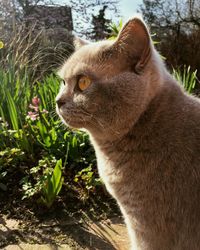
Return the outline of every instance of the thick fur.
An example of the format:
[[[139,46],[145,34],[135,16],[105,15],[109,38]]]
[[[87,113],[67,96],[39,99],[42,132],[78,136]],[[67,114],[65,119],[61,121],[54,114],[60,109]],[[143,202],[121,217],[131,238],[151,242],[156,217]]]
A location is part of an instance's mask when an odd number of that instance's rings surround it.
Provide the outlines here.
[[[62,102],[57,111],[64,122],[71,127],[86,129],[90,135],[91,141],[95,149],[98,165],[99,173],[111,195],[117,200],[125,219],[132,244],[132,249],[137,250],[200,250],[200,101],[196,98],[185,93],[167,71],[160,57],[153,46],[146,27],[141,19],[135,18],[127,23],[115,41],[104,41],[92,44],[84,43],[81,46],[61,68],[60,73],[66,84],[62,88],[57,97],[57,102]],[[92,85],[82,93],[77,87],[77,79],[78,75],[89,75],[92,80]]]

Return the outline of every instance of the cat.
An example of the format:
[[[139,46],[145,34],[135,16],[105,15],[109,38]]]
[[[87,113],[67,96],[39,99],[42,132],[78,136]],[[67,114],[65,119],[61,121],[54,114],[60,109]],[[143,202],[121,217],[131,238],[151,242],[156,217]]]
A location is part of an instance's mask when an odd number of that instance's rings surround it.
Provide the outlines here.
[[[135,16],[126,23],[116,39],[90,43],[79,38],[75,38],[75,51],[61,68],[59,74],[64,82],[56,99],[57,103],[57,112],[65,124],[73,128],[84,129],[89,133],[91,142],[94,147],[97,159],[99,173],[105,184],[108,191],[116,200],[125,219],[133,250],[200,250],[200,102],[198,98],[188,95],[173,78],[167,70],[159,54],[154,47],[150,37],[148,28],[142,18]]]

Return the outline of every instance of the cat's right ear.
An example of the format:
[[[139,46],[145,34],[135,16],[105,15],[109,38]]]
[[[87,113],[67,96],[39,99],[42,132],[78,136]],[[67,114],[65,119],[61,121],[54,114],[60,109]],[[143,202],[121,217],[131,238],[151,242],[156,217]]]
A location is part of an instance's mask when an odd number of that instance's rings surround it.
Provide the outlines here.
[[[126,62],[129,62],[129,64],[133,69],[135,72],[140,73],[140,71],[142,71],[149,60],[151,53],[151,39],[147,28],[144,22],[140,16],[136,16],[128,21],[123,27],[118,36],[115,43],[114,44],[114,50],[117,51],[119,58],[124,58]]]
[[[90,43],[88,43],[88,42],[76,36],[75,35],[73,42],[75,49],[76,50],[78,50],[82,47]]]

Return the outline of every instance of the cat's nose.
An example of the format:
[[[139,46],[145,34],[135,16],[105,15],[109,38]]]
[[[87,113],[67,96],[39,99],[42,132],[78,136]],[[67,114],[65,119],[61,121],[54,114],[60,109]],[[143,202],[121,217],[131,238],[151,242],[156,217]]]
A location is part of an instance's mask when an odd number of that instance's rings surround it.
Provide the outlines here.
[[[58,108],[60,108],[67,102],[62,98],[58,98],[56,101]]]

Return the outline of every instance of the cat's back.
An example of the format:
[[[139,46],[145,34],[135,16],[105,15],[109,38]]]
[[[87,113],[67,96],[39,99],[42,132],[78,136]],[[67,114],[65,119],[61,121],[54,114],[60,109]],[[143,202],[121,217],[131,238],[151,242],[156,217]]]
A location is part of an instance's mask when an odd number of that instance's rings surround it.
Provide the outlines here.
[[[195,155],[196,152],[196,158],[200,157],[199,149],[200,151],[200,102],[199,98],[193,96],[188,94],[171,78],[165,82],[162,90],[155,99],[153,106],[157,107],[157,111],[159,115],[156,122],[159,124],[161,135],[160,133],[160,138],[165,137],[166,142],[169,140],[171,143],[180,147],[180,154],[184,146],[186,151],[188,150]],[[169,138],[167,140],[166,135]]]
[[[151,154],[152,152],[152,161],[159,166],[161,160],[163,165],[174,170],[180,171],[182,176],[186,179],[192,177],[199,181],[196,183],[200,191],[200,100],[196,97],[189,95],[180,87],[176,81],[170,76],[164,84],[161,90],[150,104],[146,111],[136,125],[135,129],[136,137],[140,139],[138,145],[143,145],[142,147],[147,149],[147,158],[151,158]],[[150,164],[147,159],[146,165]],[[141,157],[145,157],[145,153]]]
[[[146,169],[141,179],[140,179],[146,187],[149,187],[147,193],[143,193],[146,200],[151,199],[155,204],[147,213],[147,217],[156,218],[159,213],[165,218],[165,223],[161,221],[164,231],[170,230],[169,237],[176,242],[173,249],[190,249],[195,250],[200,249],[200,177],[200,103],[199,99],[188,94],[170,77],[164,84],[160,92],[150,104],[145,113],[138,122],[136,126],[136,137],[141,139],[138,143],[139,147],[143,152],[138,159],[137,163],[140,169]],[[150,204],[144,201],[145,208]],[[159,208],[162,212],[158,212]]]

